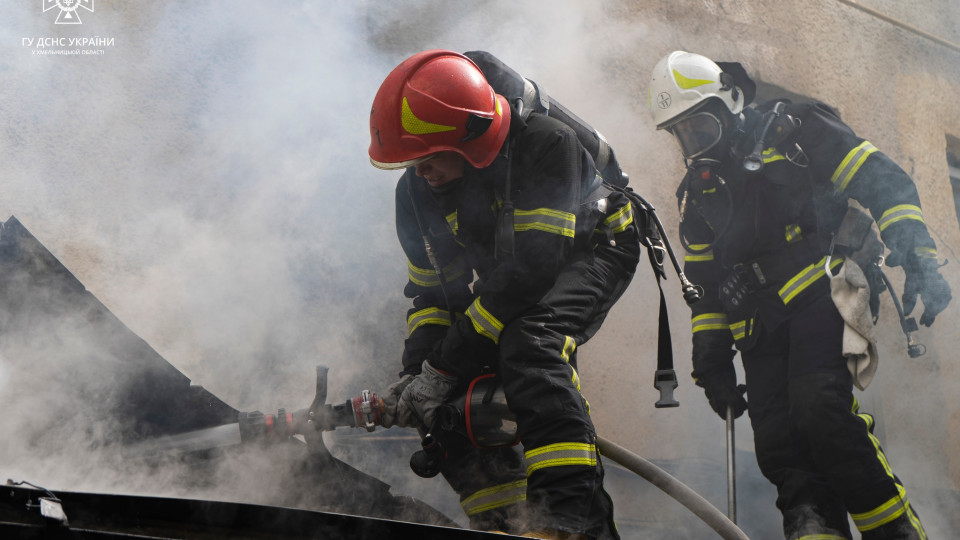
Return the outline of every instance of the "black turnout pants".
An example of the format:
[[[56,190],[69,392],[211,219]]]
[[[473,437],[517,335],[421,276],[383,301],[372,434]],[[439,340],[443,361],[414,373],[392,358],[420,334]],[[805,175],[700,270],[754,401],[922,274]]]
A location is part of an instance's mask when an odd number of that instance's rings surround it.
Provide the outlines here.
[[[777,505],[783,514],[786,538],[829,533],[831,538],[850,537],[847,515],[849,511],[865,538],[889,536],[878,535],[892,521],[903,522],[919,534],[888,537],[924,538],[919,521],[910,507],[901,484],[890,468],[877,439],[872,435],[873,417],[861,412],[852,392],[852,379],[842,355],[843,320],[829,295],[824,295],[802,309],[773,331],[763,329],[756,346],[742,354],[748,390],[749,414],[754,432],[756,455],[761,471],[778,489]]]
[[[473,525],[482,528],[496,528],[516,533],[528,530],[551,529],[598,538],[619,538],[614,525],[612,501],[602,486],[603,468],[596,447],[596,432],[589,415],[589,405],[580,392],[580,384],[576,369],[576,348],[595,334],[612,306],[627,288],[639,258],[639,246],[635,241],[597,247],[593,257],[578,259],[565,268],[537,306],[504,326],[499,339],[499,372],[510,408],[516,414],[521,447],[479,451],[463,445],[462,451],[448,459],[443,474],[461,497],[461,502]]]

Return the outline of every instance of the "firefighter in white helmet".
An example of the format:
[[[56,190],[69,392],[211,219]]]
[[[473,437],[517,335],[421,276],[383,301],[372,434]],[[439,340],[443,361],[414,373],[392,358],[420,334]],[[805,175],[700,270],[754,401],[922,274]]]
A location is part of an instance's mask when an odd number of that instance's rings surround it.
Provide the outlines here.
[[[714,411],[724,418],[729,407],[738,416],[748,410],[755,437],[756,456],[762,473],[777,487],[786,538],[851,538],[847,512],[865,539],[927,538],[899,478],[893,474],[873,432],[874,418],[861,411],[851,389],[866,386],[870,376],[844,357],[844,333],[852,328],[831,296],[831,282],[856,276],[867,292],[862,310],[876,310],[881,286],[878,262],[884,246],[867,234],[855,238],[848,233],[853,222],[866,232],[875,220],[884,244],[891,250],[887,263],[904,267],[903,309],[909,314],[920,297],[925,308],[919,322],[928,327],[951,300],[950,288],[940,273],[936,247],[926,227],[915,183],[899,166],[844,124],[833,109],[821,103],[770,102],[750,107],[756,87],[739,63],[718,63],[698,54],[674,51],[654,66],[648,93],[650,109],[657,127],[675,136],[688,169],[678,191],[681,239],[686,249],[685,273],[704,288],[703,300],[692,305],[693,376]],[[733,361],[739,350],[747,384],[738,386]],[[851,198],[870,211],[870,217],[849,209]]]

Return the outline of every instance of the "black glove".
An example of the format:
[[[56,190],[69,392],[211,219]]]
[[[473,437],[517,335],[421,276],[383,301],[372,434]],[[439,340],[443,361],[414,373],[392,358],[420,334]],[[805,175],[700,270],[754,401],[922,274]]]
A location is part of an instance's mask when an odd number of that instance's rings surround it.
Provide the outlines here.
[[[923,299],[924,311],[918,323],[928,327],[932,325],[936,316],[946,308],[952,297],[949,285],[939,272],[939,266],[935,258],[913,258],[903,264],[905,279],[902,301],[904,314],[909,315],[915,307],[919,295]]]
[[[491,339],[479,334],[474,330],[472,321],[465,316],[457,320],[449,329],[443,339],[437,343],[429,356],[430,362],[434,368],[453,374],[462,380],[471,380],[483,372],[485,367],[495,367],[498,359],[499,348]]]
[[[706,375],[702,375],[697,379],[696,384],[704,388],[706,396],[711,407],[722,419],[726,420],[727,408],[732,406],[734,419],[740,417],[749,406],[743,396],[747,389],[746,385],[736,385],[736,374],[731,363],[730,369],[716,369]]]

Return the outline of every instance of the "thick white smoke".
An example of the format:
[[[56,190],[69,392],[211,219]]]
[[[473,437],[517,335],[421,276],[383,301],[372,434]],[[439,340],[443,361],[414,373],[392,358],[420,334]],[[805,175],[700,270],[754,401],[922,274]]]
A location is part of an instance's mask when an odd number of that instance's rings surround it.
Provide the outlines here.
[[[405,329],[405,262],[392,229],[395,175],[373,169],[367,161],[367,114],[378,84],[400,60],[424,48],[487,49],[545,87],[550,94],[608,136],[636,188],[652,201],[667,224],[674,223],[672,192],[682,168],[671,142],[647,120],[645,85],[649,69],[664,52],[689,46],[669,23],[672,11],[663,7],[586,7],[581,2],[349,2],[177,1],[97,4],[94,14],[81,10],[82,26],[55,25],[55,10],[43,13],[38,2],[0,3],[0,157],[0,217],[16,216],[114,314],[193,381],[240,410],[306,407],[312,398],[314,365],[330,366],[329,402],[341,401],[365,388],[382,389],[395,378]],[[667,283],[682,408],[653,412],[657,292],[643,261],[634,284],[596,339],[582,351],[581,374],[601,434],[658,456],[689,458],[689,468],[675,471],[681,479],[711,492],[713,503],[722,506],[723,427],[689,379],[688,317],[674,278]],[[0,473],[62,489],[139,490],[234,499],[242,489],[221,472],[226,489],[190,493],[136,477],[66,462],[31,462],[32,450],[2,435]],[[441,506],[455,497],[441,481],[418,480],[406,469],[407,455],[363,459],[363,443],[347,440],[338,456],[388,477],[395,488]],[[8,357],[0,363],[0,403],[8,410],[41,412],[48,395],[58,395],[56,362],[28,378],[37,386],[18,386],[24,367]],[[776,530],[779,521],[770,486],[760,479],[750,454],[742,455],[741,519],[758,531]],[[633,484],[610,473],[611,491],[623,494],[618,510],[625,523],[640,523],[660,509],[632,506]],[[59,46],[66,37],[112,39],[102,54],[76,56],[35,54]],[[753,448],[747,421],[737,422],[741,451]],[[681,511],[666,514],[675,529],[690,519]],[[2,434],[23,426],[6,416],[0,423]],[[59,434],[60,440],[89,436],[88,429]],[[654,492],[643,504],[671,504]],[[35,41],[52,38],[58,44],[38,49]],[[651,23],[634,12],[649,10]]]

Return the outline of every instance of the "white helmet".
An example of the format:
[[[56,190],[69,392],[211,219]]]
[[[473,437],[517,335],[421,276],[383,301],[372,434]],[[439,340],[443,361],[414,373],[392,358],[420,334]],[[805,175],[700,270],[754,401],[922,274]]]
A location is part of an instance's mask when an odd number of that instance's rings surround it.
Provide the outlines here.
[[[741,112],[745,103],[744,95],[740,88],[733,85],[733,77],[725,74],[717,63],[701,55],[680,51],[674,51],[659,61],[653,69],[650,84],[648,88],[648,99],[651,112],[658,129],[663,129],[682,118],[684,113],[696,108],[711,98],[718,98],[733,115]]]

